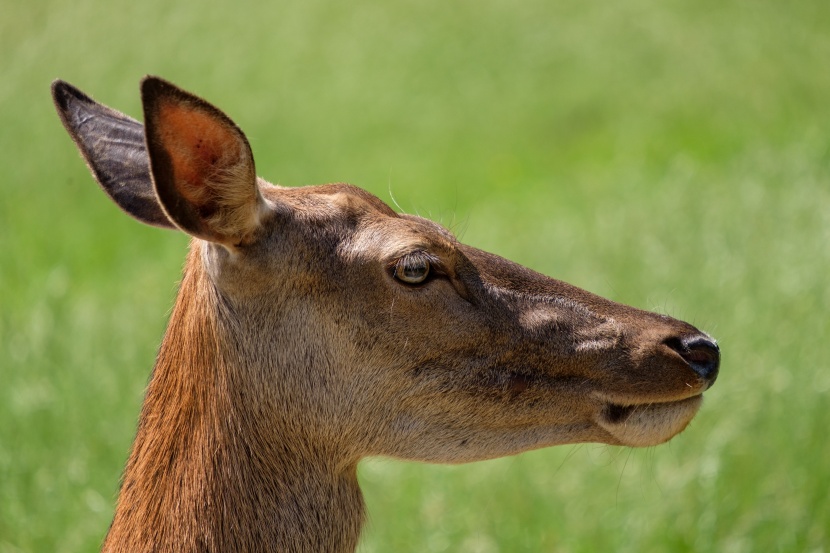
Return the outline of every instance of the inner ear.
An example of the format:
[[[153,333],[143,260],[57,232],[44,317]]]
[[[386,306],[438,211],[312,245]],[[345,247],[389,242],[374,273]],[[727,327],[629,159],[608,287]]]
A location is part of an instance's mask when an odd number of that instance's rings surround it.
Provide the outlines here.
[[[240,141],[228,128],[216,125],[213,119],[205,113],[197,110],[182,110],[181,106],[166,102],[161,102],[158,115],[159,137],[164,150],[171,153],[170,160],[173,176],[179,183],[180,191],[186,200],[204,208],[209,208],[213,200],[210,185],[219,180],[228,180],[226,172],[239,167],[242,155]]]
[[[264,203],[258,191],[253,157],[249,144],[241,130],[222,112],[208,103],[158,78],[148,77],[142,83],[142,99],[144,103],[146,136],[152,174],[157,194],[165,211],[173,222],[185,231],[200,238],[229,245],[247,242],[259,226],[259,216]]]

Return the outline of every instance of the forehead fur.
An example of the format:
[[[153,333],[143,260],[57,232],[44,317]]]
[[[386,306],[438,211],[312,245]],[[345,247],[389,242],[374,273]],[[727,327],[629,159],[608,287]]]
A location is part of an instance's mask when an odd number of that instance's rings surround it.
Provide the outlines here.
[[[352,259],[364,256],[379,258],[399,256],[418,250],[423,250],[438,254],[453,250],[457,241],[452,233],[437,223],[417,216],[397,213],[381,200],[372,194],[352,185],[334,184],[296,188],[274,188],[264,191],[264,197],[290,204],[298,218],[328,220],[333,223],[344,222],[354,230],[343,241],[338,248],[340,254]]]
[[[395,218],[399,215],[380,199],[368,192],[352,185],[341,183],[293,188],[274,186],[261,181],[260,186],[265,197],[279,204],[284,204],[297,211],[301,217],[304,211],[309,217],[336,217],[351,219],[373,214]]]
[[[448,230],[429,220],[409,215],[400,215],[394,219],[380,220],[368,220],[346,241],[340,246],[340,252],[348,258],[358,258],[364,256],[379,258],[394,258],[417,251],[424,251],[438,256],[449,255],[455,250],[457,242],[455,238]]]

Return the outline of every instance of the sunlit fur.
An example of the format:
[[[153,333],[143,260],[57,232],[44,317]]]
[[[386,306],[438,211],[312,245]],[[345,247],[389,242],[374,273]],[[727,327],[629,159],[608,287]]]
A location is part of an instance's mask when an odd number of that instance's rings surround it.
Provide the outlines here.
[[[369,455],[448,463],[475,461],[558,444],[588,442],[644,446],[662,443],[686,428],[716,374],[716,350],[712,344],[712,371],[696,370],[672,343],[706,336],[687,323],[618,304],[458,242],[451,232],[426,219],[396,213],[372,194],[345,184],[297,188],[276,187],[256,177],[248,141],[230,119],[216,108],[160,79],[147,78],[141,86],[148,146],[135,139],[138,122],[98,104],[64,82],[53,87],[58,113],[102,187],[126,212],[151,225],[181,229],[193,236],[179,292],[146,395],[104,551],[237,551],[350,552],[356,548],[363,519],[363,503],[356,476],[357,463]],[[400,259],[415,255],[429,260],[429,273],[423,282],[405,283],[394,273]]]

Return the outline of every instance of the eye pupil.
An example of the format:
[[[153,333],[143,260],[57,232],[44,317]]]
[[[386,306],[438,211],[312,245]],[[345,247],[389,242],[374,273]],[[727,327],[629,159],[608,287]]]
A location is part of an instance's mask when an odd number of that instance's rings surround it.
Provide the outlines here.
[[[411,284],[417,284],[425,281],[430,271],[430,265],[428,260],[423,256],[409,255],[398,260],[395,267],[395,277],[403,282]]]

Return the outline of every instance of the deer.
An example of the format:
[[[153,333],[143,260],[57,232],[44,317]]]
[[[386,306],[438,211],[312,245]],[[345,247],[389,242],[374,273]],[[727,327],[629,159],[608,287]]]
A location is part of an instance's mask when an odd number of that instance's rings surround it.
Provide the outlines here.
[[[666,442],[687,427],[719,373],[720,353],[716,340],[687,322],[614,302],[460,242],[449,230],[425,218],[396,212],[376,196],[349,184],[290,187],[273,185],[257,176],[249,140],[228,116],[208,102],[159,77],[146,76],[140,85],[144,124],[98,102],[63,80],[52,83],[52,95],[59,117],[100,187],[126,213],[144,224],[186,232],[191,239],[177,295],[145,395],[110,526],[101,548],[107,552],[355,552],[366,513],[356,471],[361,458],[378,457],[451,464],[491,459],[555,445],[591,442],[642,448]]]

